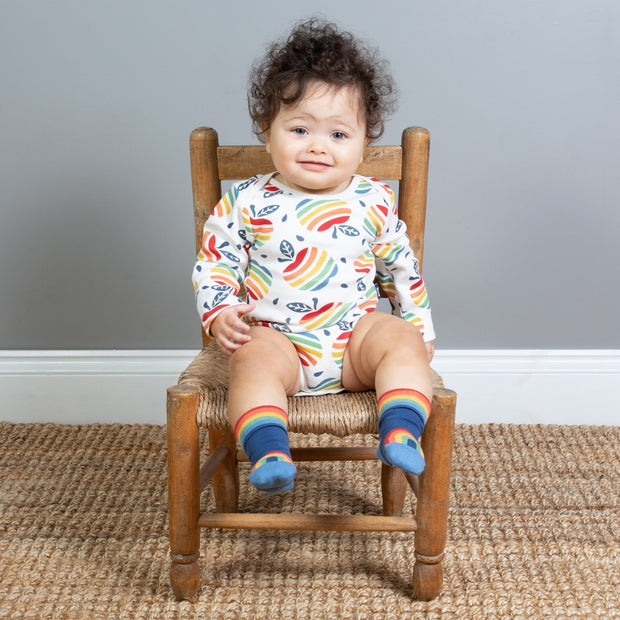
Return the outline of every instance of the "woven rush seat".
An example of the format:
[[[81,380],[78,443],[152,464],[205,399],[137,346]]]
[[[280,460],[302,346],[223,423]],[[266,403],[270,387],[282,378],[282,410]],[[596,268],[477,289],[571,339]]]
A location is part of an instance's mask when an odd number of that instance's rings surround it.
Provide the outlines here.
[[[288,397],[288,425],[290,433],[319,434],[324,433],[338,437],[344,437],[356,434],[377,434],[378,416],[375,391],[343,392],[333,394]],[[187,385],[197,390],[200,398],[197,414],[197,423],[199,427],[222,430],[230,427],[227,413],[228,383],[228,367],[229,359],[220,349],[215,342],[211,342],[197,356],[179,377],[179,385]],[[443,388],[441,377],[433,371],[433,388]]]

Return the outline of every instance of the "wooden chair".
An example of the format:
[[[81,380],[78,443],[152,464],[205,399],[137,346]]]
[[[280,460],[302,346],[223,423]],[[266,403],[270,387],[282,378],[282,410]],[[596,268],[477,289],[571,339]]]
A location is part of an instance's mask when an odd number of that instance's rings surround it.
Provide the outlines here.
[[[177,385],[168,389],[167,413],[169,484],[169,529],[171,553],[171,583],[176,598],[195,601],[200,583],[199,550],[200,527],[215,528],[359,531],[415,531],[415,564],[413,568],[413,590],[418,599],[429,600],[438,595],[443,579],[442,562],[446,540],[450,474],[456,394],[445,387],[435,373],[431,414],[421,439],[427,466],[420,476],[404,475],[402,470],[382,465],[381,482],[384,515],[250,514],[237,512],[239,493],[238,463],[244,456],[238,448],[226,414],[228,360],[203,333],[203,350],[182,374]],[[359,169],[360,174],[399,182],[399,214],[407,225],[412,248],[422,265],[430,133],[423,128],[411,127],[403,132],[401,146],[370,146]],[[236,180],[272,171],[273,165],[263,146],[219,146],[216,132],[209,128],[198,128],[191,133],[190,148],[197,251],[201,246],[204,222],[221,196],[220,180]],[[288,398],[289,432],[294,433],[327,433],[340,437],[358,433],[377,434],[378,416],[374,392],[344,393]],[[375,448],[361,447],[290,448],[294,461],[375,459]],[[200,494],[211,481],[217,512],[200,514]],[[415,519],[401,517],[408,481],[416,496]],[[199,426],[208,428],[210,455],[204,465],[200,465]]]

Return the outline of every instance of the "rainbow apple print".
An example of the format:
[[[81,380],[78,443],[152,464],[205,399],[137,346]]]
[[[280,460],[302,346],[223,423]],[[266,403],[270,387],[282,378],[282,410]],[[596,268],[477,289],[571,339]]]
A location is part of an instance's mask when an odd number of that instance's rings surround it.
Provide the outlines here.
[[[279,247],[285,258],[280,258],[280,262],[291,261],[283,271],[283,278],[291,287],[306,291],[316,291],[326,286],[331,278],[337,273],[338,268],[334,260],[326,250],[321,250],[315,247],[305,247],[296,253],[294,248],[290,242],[284,240]]]
[[[313,306],[300,302],[287,303],[287,308],[294,312],[302,314],[299,322],[308,330],[315,330],[333,325],[340,321],[351,307],[351,303],[345,304],[341,302],[330,302],[318,307],[318,298],[313,298]]]

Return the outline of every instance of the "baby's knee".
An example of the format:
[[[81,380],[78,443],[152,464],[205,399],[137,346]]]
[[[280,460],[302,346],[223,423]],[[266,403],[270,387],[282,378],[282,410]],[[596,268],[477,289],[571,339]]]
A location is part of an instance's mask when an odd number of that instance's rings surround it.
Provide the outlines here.
[[[232,379],[247,372],[258,369],[262,366],[260,350],[254,341],[249,341],[235,351],[230,358],[229,365],[229,373]]]
[[[235,378],[262,376],[265,381],[279,381],[286,387],[290,383],[298,380],[299,364],[296,352],[293,346],[286,337],[270,328],[254,328],[250,332],[252,339],[234,352],[231,357],[229,369],[231,380]]]
[[[387,346],[410,346],[418,344],[423,344],[423,339],[419,330],[412,324],[396,316],[387,314],[374,324],[368,335],[379,342],[383,342]]]
[[[428,357],[422,334],[416,326],[398,317],[391,316],[389,321],[385,321],[383,325],[377,325],[377,330],[373,333],[369,334],[378,344],[383,350],[385,355],[398,357],[404,360],[408,360],[409,363],[426,365],[428,362]]]
[[[237,349],[232,355],[230,359],[230,366],[231,372],[238,368],[248,366],[258,368],[264,365],[268,365],[270,359],[277,358],[279,354],[277,343],[273,343],[269,338],[265,338],[261,331],[250,330],[251,340],[247,342]]]

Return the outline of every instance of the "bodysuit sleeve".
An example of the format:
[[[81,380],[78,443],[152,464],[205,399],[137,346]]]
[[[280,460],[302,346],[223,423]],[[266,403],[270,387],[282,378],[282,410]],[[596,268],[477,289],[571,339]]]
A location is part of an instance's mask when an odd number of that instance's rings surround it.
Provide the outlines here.
[[[232,186],[214,208],[212,213],[205,223],[203,230],[202,246],[197,256],[192,275],[196,305],[204,329],[208,333],[211,324],[221,311],[228,307],[244,303],[243,285],[248,265],[247,240],[243,219],[242,209],[238,200],[240,191],[245,186],[238,184]]]
[[[383,228],[379,233],[372,249],[376,260],[377,278],[380,288],[390,301],[394,314],[415,325],[421,332],[425,343],[436,339],[432,320],[430,302],[425,284],[419,270],[419,264],[410,246],[405,224],[398,217],[393,191],[385,185],[387,214]]]

